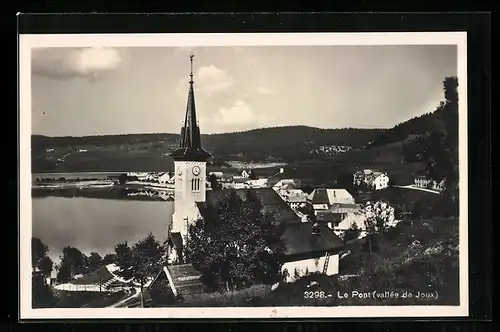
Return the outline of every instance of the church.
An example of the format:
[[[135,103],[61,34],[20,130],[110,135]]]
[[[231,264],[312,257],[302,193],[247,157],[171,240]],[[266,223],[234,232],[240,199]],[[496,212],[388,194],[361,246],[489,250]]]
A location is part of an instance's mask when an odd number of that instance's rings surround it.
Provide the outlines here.
[[[187,240],[189,224],[199,218],[203,218],[206,204],[216,204],[225,190],[217,191],[207,190],[207,162],[211,155],[202,146],[200,131],[196,116],[193,74],[193,55],[190,55],[191,69],[187,106],[178,148],[170,154],[174,161],[175,175],[175,201],[172,223],[168,231],[167,252],[171,266],[178,265],[187,265],[182,256],[183,247]],[[318,272],[330,275],[339,274],[339,252],[343,246],[343,242],[324,224],[314,224],[310,222],[303,222],[272,188],[253,189],[266,211],[273,213],[276,223],[284,225],[283,239],[285,246],[282,271],[286,277],[286,281],[293,281],[295,276],[304,274],[308,272]],[[244,199],[245,195],[245,189],[235,189],[236,193]]]

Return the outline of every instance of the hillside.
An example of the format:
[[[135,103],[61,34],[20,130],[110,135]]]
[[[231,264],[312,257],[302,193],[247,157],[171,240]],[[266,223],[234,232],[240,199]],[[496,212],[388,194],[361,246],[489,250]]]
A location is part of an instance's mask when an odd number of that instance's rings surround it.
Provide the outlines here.
[[[381,146],[392,143],[404,141],[410,138],[417,137],[417,136],[432,132],[439,132],[444,130],[444,123],[442,117],[444,110],[444,102],[441,103],[434,112],[430,112],[417,117],[412,118],[380,133],[368,146],[370,147]]]
[[[32,172],[122,171],[160,171],[171,170],[173,165],[172,161],[168,154],[178,145],[179,134],[128,134],[126,135],[111,135],[76,137],[50,137],[38,135],[32,135]],[[311,152],[323,146],[349,146],[354,149],[364,146],[382,131],[378,129],[322,129],[303,126],[266,128],[240,132],[222,134],[202,135],[203,146],[213,154],[212,165],[223,165],[226,161],[260,162],[294,162],[312,158]]]

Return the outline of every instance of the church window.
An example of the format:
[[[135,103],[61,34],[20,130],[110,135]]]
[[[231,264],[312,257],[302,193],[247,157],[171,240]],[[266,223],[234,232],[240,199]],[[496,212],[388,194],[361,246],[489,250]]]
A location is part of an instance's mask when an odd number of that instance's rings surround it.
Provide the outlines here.
[[[192,191],[200,191],[201,187],[200,189],[201,180],[199,179],[192,179],[191,181],[192,187]]]

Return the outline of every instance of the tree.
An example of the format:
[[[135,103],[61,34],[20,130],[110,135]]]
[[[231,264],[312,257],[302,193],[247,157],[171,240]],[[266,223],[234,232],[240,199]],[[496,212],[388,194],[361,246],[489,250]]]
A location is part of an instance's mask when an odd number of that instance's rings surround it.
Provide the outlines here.
[[[115,261],[115,255],[113,254],[106,254],[102,260],[101,263],[103,266],[114,263]]]
[[[98,253],[94,252],[92,252],[88,258],[88,266],[91,271],[93,271],[97,269],[101,266],[102,262],[102,258]]]
[[[283,229],[275,224],[273,215],[262,211],[262,204],[253,190],[247,190],[245,200],[241,199],[234,190],[228,190],[217,203],[208,205],[205,210],[203,218],[195,221],[188,229],[189,234],[186,249],[186,259],[192,263],[195,268],[202,272],[202,279],[207,285],[217,289],[222,289],[226,290],[244,288],[256,283],[273,283],[281,279],[280,272],[282,255],[284,248],[282,240]]]
[[[165,247],[156,239],[152,233],[150,233],[144,238],[136,243],[130,248],[127,242],[122,242],[115,246],[115,250],[116,264],[120,269],[119,273],[123,278],[131,280],[140,284],[141,290],[141,306],[144,307],[143,290],[144,284],[157,273],[161,270],[161,265],[165,263],[164,259]]]
[[[458,182],[459,178],[458,167],[458,141],[459,137],[458,132],[458,77],[446,77],[443,83],[444,88],[445,102],[441,104],[441,108],[438,119],[441,125],[441,130],[433,132],[429,135],[422,138],[419,143],[421,151],[422,158],[426,164],[426,170],[429,177],[437,183],[440,183],[443,179],[445,182],[445,193],[451,197],[454,203],[458,197]]]
[[[88,272],[88,265],[87,258],[79,249],[72,247],[68,246],[63,249],[63,253],[60,257],[61,261],[58,273],[57,278],[62,281],[68,281],[76,275],[81,274]]]
[[[47,256],[44,256],[38,263],[38,267],[45,278],[50,277],[53,270],[53,262],[51,258]]]
[[[49,250],[47,245],[46,245],[38,238],[32,237],[32,266],[33,270],[32,277],[32,307],[35,308],[54,307],[56,300],[49,286],[45,282],[45,277],[50,277],[53,267],[53,262],[47,255]],[[36,272],[37,267],[40,272]]]
[[[256,180],[257,178],[257,177],[254,170],[250,170],[249,173],[250,171],[249,178],[251,180]]]
[[[33,237],[32,238],[31,244],[32,260],[32,265],[33,271],[37,268],[39,263],[42,258],[44,258],[49,250],[47,245],[44,244],[39,238]]]
[[[346,231],[343,238],[344,242],[348,242],[350,241],[358,238],[361,232],[357,224],[354,222],[351,227],[351,228]]]
[[[376,232],[376,224],[374,218],[367,218],[365,221],[365,227],[367,234],[366,238],[366,242],[364,248],[368,247],[368,250],[371,254],[376,247],[376,238],[375,240]]]
[[[118,179],[120,184],[126,184],[128,177],[126,173],[123,173],[119,175]]]
[[[220,189],[220,184],[218,182],[216,175],[212,173],[213,174],[210,174],[208,179],[210,183],[212,190],[216,190]]]

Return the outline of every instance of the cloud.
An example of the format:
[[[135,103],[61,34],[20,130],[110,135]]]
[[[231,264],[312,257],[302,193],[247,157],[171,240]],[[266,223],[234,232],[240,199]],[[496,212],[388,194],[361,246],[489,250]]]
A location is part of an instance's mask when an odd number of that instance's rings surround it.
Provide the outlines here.
[[[32,72],[37,75],[46,76],[58,79],[70,79],[76,77],[80,77],[88,79],[95,79],[101,76],[105,73],[115,70],[120,64],[122,59],[118,50],[111,48],[80,48],[76,49],[72,48],[46,48],[42,49],[36,49],[32,51]]]
[[[238,129],[245,129],[247,126],[264,124],[266,118],[262,115],[257,115],[249,104],[242,100],[238,100],[229,108],[221,107],[216,114],[213,119],[220,125],[227,127],[235,127]]]
[[[258,93],[264,95],[274,95],[277,93],[272,90],[264,86],[259,86],[257,89]]]
[[[225,91],[233,86],[235,82],[234,78],[228,72],[218,68],[213,65],[209,66],[204,66],[199,68],[195,74],[194,79],[196,91],[205,93],[209,95],[215,92]],[[183,95],[185,94],[186,90],[186,79],[182,79],[179,83],[176,90]]]

